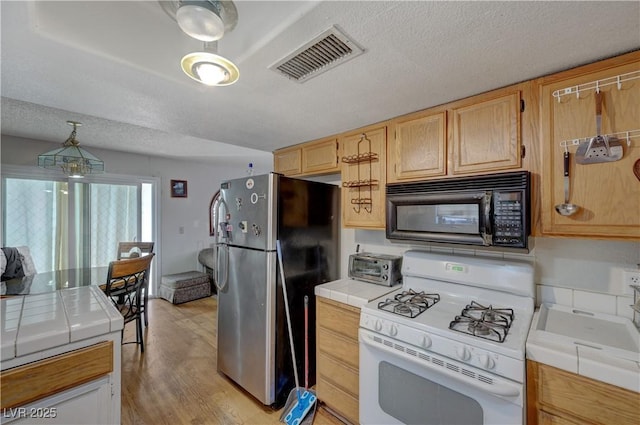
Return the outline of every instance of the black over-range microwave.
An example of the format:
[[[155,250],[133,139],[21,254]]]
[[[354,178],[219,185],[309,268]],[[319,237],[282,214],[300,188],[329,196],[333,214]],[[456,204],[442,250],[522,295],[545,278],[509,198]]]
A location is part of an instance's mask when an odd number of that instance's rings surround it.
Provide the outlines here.
[[[523,171],[468,177],[462,177],[419,182],[388,184],[386,188],[386,237],[391,240],[434,242],[440,243],[527,249],[530,232],[530,172]]]

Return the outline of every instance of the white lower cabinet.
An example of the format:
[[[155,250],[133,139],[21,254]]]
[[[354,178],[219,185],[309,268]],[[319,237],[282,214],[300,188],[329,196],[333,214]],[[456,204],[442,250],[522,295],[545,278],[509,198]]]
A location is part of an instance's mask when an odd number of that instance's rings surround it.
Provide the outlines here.
[[[1,424],[58,424],[62,425],[89,424],[121,424],[121,336],[119,331],[106,336],[90,338],[84,341],[34,354],[25,358],[16,358],[4,363],[18,363],[0,372],[2,391],[2,412],[0,418]]]
[[[111,377],[107,376],[56,394],[25,406],[3,410],[2,423],[9,423],[17,425],[35,424],[58,424],[62,425],[83,424],[113,424],[120,423],[120,411],[112,406],[112,398],[113,400]]]

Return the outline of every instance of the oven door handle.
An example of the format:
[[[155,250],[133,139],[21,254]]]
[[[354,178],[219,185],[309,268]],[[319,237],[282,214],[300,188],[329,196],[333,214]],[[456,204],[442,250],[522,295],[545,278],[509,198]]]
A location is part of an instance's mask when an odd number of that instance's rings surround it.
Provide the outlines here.
[[[521,393],[520,389],[509,385],[490,385],[470,378],[465,375],[451,371],[445,366],[439,366],[425,360],[422,360],[417,357],[391,347],[385,345],[370,341],[368,335],[362,333],[361,329],[360,342],[369,346],[375,349],[384,351],[393,356],[399,356],[420,366],[425,367],[433,371],[449,377],[485,392],[488,392],[494,395],[504,397],[518,397]]]

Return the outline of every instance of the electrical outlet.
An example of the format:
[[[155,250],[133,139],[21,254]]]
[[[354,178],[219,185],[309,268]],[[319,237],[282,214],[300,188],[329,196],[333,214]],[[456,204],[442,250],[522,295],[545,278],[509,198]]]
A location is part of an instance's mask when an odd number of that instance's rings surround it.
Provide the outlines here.
[[[633,294],[633,289],[629,287],[632,285],[640,286],[640,270],[626,269],[622,271],[624,289],[626,294]]]

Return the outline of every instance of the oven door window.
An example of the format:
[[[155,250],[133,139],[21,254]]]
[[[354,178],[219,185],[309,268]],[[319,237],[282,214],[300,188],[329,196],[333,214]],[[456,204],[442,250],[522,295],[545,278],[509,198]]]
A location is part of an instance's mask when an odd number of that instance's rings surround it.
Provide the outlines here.
[[[379,406],[387,414],[406,424],[444,425],[449,424],[484,424],[483,408],[477,401],[465,395],[403,369],[383,360],[379,364],[379,381],[385,385],[379,385]]]
[[[353,261],[353,270],[354,274],[358,276],[369,277],[380,277],[382,274],[382,265],[374,262],[370,260],[364,260],[356,258]]]
[[[476,235],[481,232],[480,226],[481,218],[479,204],[438,204],[416,205],[398,205],[396,210],[397,218],[397,229],[401,231],[409,231],[443,233],[454,233]]]

